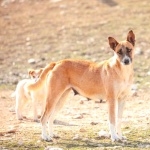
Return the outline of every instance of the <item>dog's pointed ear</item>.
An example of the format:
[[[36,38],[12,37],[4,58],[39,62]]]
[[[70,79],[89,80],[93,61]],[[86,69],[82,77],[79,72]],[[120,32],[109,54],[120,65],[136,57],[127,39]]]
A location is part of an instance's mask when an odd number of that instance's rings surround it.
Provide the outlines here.
[[[115,51],[115,49],[118,44],[118,42],[112,37],[108,37],[109,44],[111,48]]]
[[[44,68],[40,68],[39,73],[39,75],[43,72]]]
[[[31,76],[34,72],[34,70],[33,69],[29,69],[28,71],[28,75]]]
[[[127,36],[127,41],[130,42],[134,47],[135,43],[135,36],[132,30],[130,30]]]

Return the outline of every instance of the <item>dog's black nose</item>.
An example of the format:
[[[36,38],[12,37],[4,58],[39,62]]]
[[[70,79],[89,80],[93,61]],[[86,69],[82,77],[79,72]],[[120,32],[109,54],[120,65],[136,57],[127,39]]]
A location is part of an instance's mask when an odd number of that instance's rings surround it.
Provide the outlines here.
[[[124,62],[125,65],[128,65],[129,64],[129,60],[127,59],[125,59]]]

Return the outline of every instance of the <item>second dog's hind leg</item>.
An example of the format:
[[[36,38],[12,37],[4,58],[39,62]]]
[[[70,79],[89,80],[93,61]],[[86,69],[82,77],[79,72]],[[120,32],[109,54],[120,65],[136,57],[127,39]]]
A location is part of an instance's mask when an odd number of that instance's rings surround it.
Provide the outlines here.
[[[37,109],[38,111],[37,105],[38,101],[37,103],[37,98],[36,101],[33,97],[32,99],[33,111],[34,118],[34,122],[38,122],[38,114]]]
[[[16,97],[16,105],[15,109],[17,118],[18,120],[22,120],[23,118],[22,112],[27,100],[22,96],[18,95]]]

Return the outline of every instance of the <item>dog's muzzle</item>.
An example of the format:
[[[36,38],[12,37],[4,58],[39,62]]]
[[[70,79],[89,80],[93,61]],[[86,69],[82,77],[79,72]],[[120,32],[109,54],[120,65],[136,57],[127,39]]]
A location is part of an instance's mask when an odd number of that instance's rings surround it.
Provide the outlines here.
[[[128,65],[130,63],[129,59],[125,59],[124,62],[125,65]]]
[[[125,56],[122,61],[122,62],[124,65],[128,65],[132,62],[130,58],[130,57]]]

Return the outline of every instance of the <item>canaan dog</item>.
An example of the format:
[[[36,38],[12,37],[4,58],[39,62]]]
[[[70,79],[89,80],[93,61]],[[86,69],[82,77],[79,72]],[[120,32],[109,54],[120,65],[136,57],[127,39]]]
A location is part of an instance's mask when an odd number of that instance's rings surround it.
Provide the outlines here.
[[[16,90],[15,91],[11,96],[16,98],[16,109],[15,107],[16,115],[18,120],[22,120],[23,118],[23,117],[22,113],[23,109],[27,103],[27,102],[32,101],[33,105],[34,115],[34,121],[38,121],[37,108],[37,101],[42,99],[43,101],[43,94],[42,89],[40,92],[36,93],[34,91],[30,92],[26,87],[26,86],[36,82],[35,81],[40,77],[38,76],[42,73],[43,69],[41,68],[42,69],[33,70],[33,69],[28,71],[28,73],[31,78],[32,79],[24,79],[20,81],[19,82],[16,87]],[[44,106],[44,101],[43,104]]]
[[[46,92],[45,90],[46,97],[46,101],[45,110],[41,118],[42,130],[42,139],[49,141],[54,137],[53,132],[53,121],[55,116],[60,109],[63,105],[67,96],[71,89],[75,89],[79,94],[92,99],[96,98],[100,99],[101,98],[107,100],[108,104],[109,125],[111,137],[112,141],[124,140],[125,139],[122,135],[121,130],[121,120],[123,112],[124,102],[125,104],[125,98],[129,93],[133,80],[133,63],[135,39],[135,36],[132,30],[128,32],[126,41],[118,42],[112,37],[108,37],[110,48],[114,51],[114,55],[110,59],[97,63],[92,62],[83,60],[79,60],[69,59],[60,61],[55,63],[51,63],[45,67],[37,82],[29,86],[28,85],[28,89],[34,91],[38,90],[46,84]],[[48,134],[46,129],[47,123],[48,121]]]

